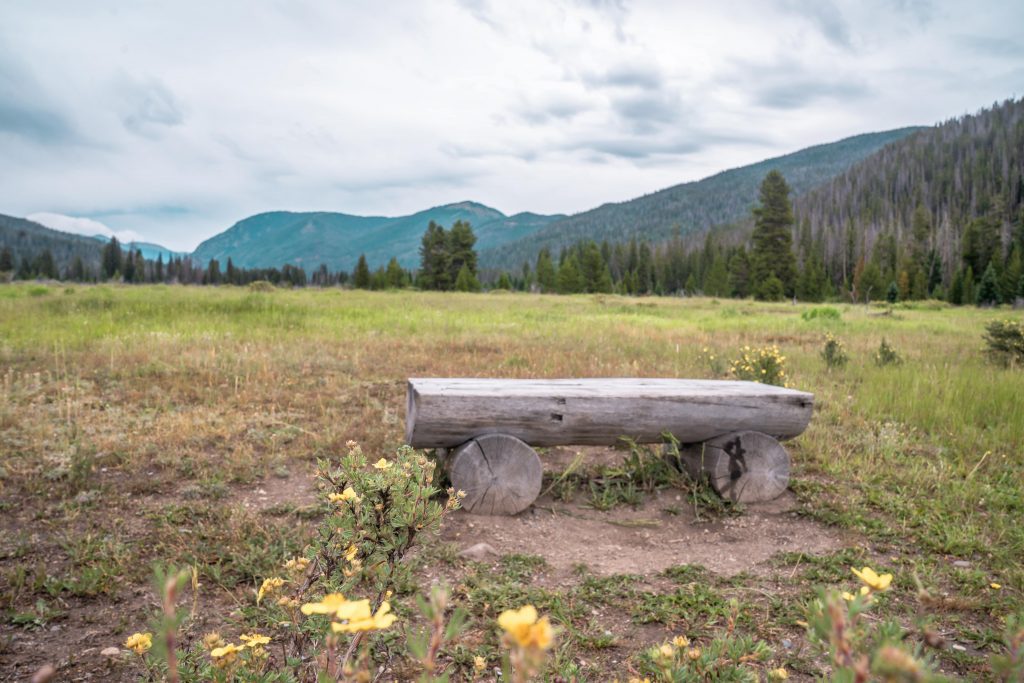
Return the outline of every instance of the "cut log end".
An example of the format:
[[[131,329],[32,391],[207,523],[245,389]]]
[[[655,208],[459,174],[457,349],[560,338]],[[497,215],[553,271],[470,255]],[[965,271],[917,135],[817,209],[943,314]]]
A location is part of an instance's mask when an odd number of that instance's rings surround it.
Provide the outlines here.
[[[449,454],[448,472],[454,489],[465,491],[466,496],[462,501],[462,508],[474,514],[497,515],[515,515],[531,505],[540,493],[543,475],[540,458],[531,447],[516,437],[503,434],[489,434],[477,437],[461,445]]]
[[[764,433],[753,431],[740,431],[714,438],[701,444],[690,445],[681,450],[681,458],[691,476],[698,478],[703,474],[707,476],[713,489],[723,498],[740,503],[753,503],[774,500],[787,489],[789,482],[790,460],[785,448],[774,438]]]

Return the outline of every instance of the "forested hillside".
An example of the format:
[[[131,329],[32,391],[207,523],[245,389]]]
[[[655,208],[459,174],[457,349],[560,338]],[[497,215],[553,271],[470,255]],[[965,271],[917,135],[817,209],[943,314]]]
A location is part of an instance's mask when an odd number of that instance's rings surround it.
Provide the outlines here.
[[[796,194],[807,191],[832,178],[892,141],[903,138],[920,129],[911,127],[884,132],[859,135],[833,143],[816,146],[740,168],[728,170],[696,182],[685,183],[625,202],[609,204],[553,222],[530,236],[490,250],[482,243],[481,265],[486,268],[515,269],[525,261],[533,261],[540,250],[546,248],[553,253],[582,240],[621,242],[637,239],[655,243],[667,241],[677,234],[685,235],[706,230],[714,226],[739,220],[747,216],[757,199],[758,187],[769,170],[776,169],[783,173]]]
[[[224,263],[230,258],[240,267],[276,267],[288,263],[312,270],[323,263],[331,270],[353,270],[362,253],[371,268],[386,264],[394,256],[403,267],[416,267],[419,262],[419,248],[422,235],[431,221],[447,226],[462,220],[472,225],[481,249],[532,234],[560,216],[546,216],[529,213],[507,216],[498,210],[473,202],[461,202],[427,209],[408,216],[392,217],[365,217],[332,212],[270,212],[249,217],[199,245],[192,256],[197,263],[206,263],[212,258]]]
[[[10,263],[0,263],[0,271],[20,272],[22,276],[71,277],[78,279],[87,279],[99,271],[103,245],[93,238],[52,230],[32,221],[0,214],[0,260],[10,259]]]
[[[1007,280],[1005,287],[1012,288],[1019,264],[1024,243],[1024,100],[1002,102],[976,114],[954,119],[889,145],[822,186],[796,199],[795,205],[801,260],[818,253],[835,284],[856,284],[865,276],[881,280],[883,286],[895,281],[902,290],[918,288],[917,295],[934,294],[936,288],[950,289],[958,279],[980,281],[991,264],[995,278]]]

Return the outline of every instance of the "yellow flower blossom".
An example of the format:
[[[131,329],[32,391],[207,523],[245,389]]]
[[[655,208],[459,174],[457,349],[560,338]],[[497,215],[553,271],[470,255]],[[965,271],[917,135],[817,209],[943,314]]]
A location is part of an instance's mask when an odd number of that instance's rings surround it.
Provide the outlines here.
[[[870,592],[870,588],[867,586],[862,586],[857,594],[852,594],[845,591],[841,594],[844,600],[848,601],[852,601],[859,596],[867,596]]]
[[[383,602],[375,614],[370,615],[369,600],[363,600],[350,603],[351,609],[340,608],[334,617],[346,623],[335,622],[331,624],[332,631],[336,633],[352,633],[362,631],[382,630],[391,626],[396,620],[396,616],[390,612],[390,605],[387,601]]]
[[[244,648],[232,644],[228,644],[210,651],[211,656],[214,660],[214,664],[219,668],[227,667],[237,659],[238,653],[242,652]]]
[[[380,458],[373,466],[375,469],[382,470],[387,470],[391,468],[393,464],[384,458]]]
[[[310,559],[303,557],[297,557],[287,561],[284,566],[285,570],[298,573],[305,570],[310,563]]]
[[[152,646],[152,633],[139,633],[137,632],[128,637],[124,644],[125,647],[133,651],[137,654],[143,654],[149,650]]]
[[[995,590],[999,590],[1002,588],[1001,584],[995,582],[991,582],[993,583],[990,583],[990,587]]]
[[[671,658],[675,653],[675,648],[672,644],[666,643],[661,645],[658,649],[660,654],[666,658]]]
[[[871,568],[866,566],[859,570],[851,567],[851,571],[871,590],[881,592],[886,591],[889,587],[893,578],[893,574],[885,574],[879,575]]]
[[[687,656],[692,660],[696,660],[700,658],[702,653],[700,648],[695,647],[691,648],[687,651]]]
[[[780,681],[788,679],[788,671],[783,667],[779,667],[768,672],[769,681]]]
[[[324,596],[321,601],[314,603],[307,603],[302,605],[301,610],[303,614],[308,616],[314,614],[330,614],[336,612],[340,607],[348,602],[341,593],[332,593]]]
[[[346,447],[350,450],[354,450],[358,447],[358,443],[356,441],[352,440],[348,440],[346,443]]]
[[[259,604],[265,596],[272,595],[275,591],[283,586],[285,582],[284,578],[276,577],[264,579],[259,589],[257,596],[257,604]]]
[[[205,649],[212,650],[221,647],[225,644],[219,633],[215,632],[209,632],[203,636],[202,641]]]
[[[553,630],[547,617],[539,619],[536,609],[531,605],[526,605],[518,610],[508,610],[499,615],[498,624],[520,647],[533,648],[545,650],[551,646],[553,639]]]
[[[270,637],[254,633],[249,634],[244,634],[239,636],[239,640],[243,641],[245,647],[256,648],[270,643],[271,639]]]
[[[466,498],[467,494],[465,491],[461,489],[457,491],[456,495],[459,499],[463,499]]]
[[[486,667],[486,661],[483,657],[478,655],[474,657],[474,667],[477,672],[482,672]]]
[[[673,638],[672,644],[679,648],[684,648],[689,646],[690,642],[686,636],[681,635]]]
[[[358,547],[352,543],[346,550],[344,554],[346,561],[351,562],[353,561],[358,553]]]

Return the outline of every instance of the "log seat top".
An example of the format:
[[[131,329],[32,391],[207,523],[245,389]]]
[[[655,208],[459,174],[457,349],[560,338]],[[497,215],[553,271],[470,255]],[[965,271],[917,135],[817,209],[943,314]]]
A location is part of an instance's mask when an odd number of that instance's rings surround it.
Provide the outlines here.
[[[671,433],[683,443],[697,443],[734,431],[755,430],[780,438],[790,438],[804,432],[813,411],[813,394],[764,384],[741,381],[643,378],[515,379],[460,378],[413,378],[408,381],[406,441],[417,448],[451,448],[483,434],[508,434],[534,446],[569,445],[612,445],[623,435],[645,443],[660,441],[664,432]]]

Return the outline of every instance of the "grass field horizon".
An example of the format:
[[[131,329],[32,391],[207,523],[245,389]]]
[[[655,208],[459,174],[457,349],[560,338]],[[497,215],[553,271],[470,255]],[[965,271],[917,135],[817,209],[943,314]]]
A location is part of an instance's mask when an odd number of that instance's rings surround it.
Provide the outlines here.
[[[778,554],[767,573],[723,577],[694,568],[714,604],[736,598],[743,615],[737,629],[769,644],[772,661],[801,679],[823,674],[823,659],[804,644],[801,610],[818,586],[847,586],[850,564],[872,565],[897,577],[880,613],[908,623],[915,616],[918,585],[935,598],[935,629],[948,645],[930,652],[946,672],[971,680],[989,679],[988,657],[998,649],[1005,618],[1024,609],[1024,400],[1024,373],[987,362],[982,337],[987,321],[1021,317],[1020,311],[948,306],[931,300],[901,305],[802,304],[606,295],[557,296],[502,292],[471,294],[314,289],[261,291],[233,287],[129,286],[58,286],[0,285],[0,512],[0,674],[23,678],[47,661],[73,676],[130,677],[141,673],[98,654],[146,624],[157,604],[149,586],[154,563],[195,567],[204,587],[197,600],[204,616],[189,627],[197,638],[209,627],[237,632],[255,619],[250,607],[257,582],[303,548],[323,510],[313,497],[316,458],[338,458],[353,439],[373,458],[392,456],[404,438],[405,379],[417,376],[727,378],[727,363],[745,348],[779,347],[792,387],[815,393],[815,413],[808,431],[789,443],[798,515],[843,537],[843,548],[821,555]],[[628,678],[631,658],[666,634],[689,631],[694,639],[725,613],[668,609],[680,589],[660,573],[640,590],[623,578],[581,575],[565,587],[530,584],[544,564],[520,555],[496,558],[489,570],[456,556],[459,548],[434,542],[418,556],[423,568],[440,565],[452,583],[506,600],[515,584],[528,586],[535,601],[549,604],[563,635],[548,668],[552,680]],[[444,653],[454,673],[472,676],[471,644],[494,651],[493,604],[456,592],[475,620],[465,643]],[[619,624],[593,616],[597,606],[620,610],[633,623],[653,623],[665,633],[639,630],[617,639]],[[842,341],[851,359],[845,368],[828,369],[820,355],[828,333]],[[880,367],[872,360],[883,338],[902,356],[902,363]],[[421,584],[394,598],[397,611],[405,617]],[[566,505],[588,503],[588,490],[582,487]],[[268,490],[269,503],[254,503],[253,490]]]

